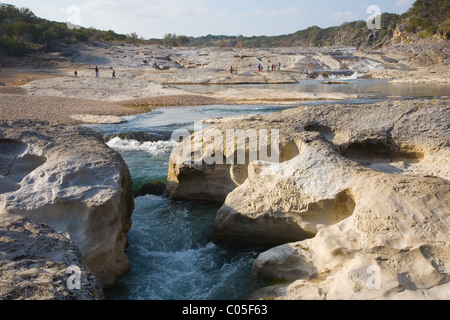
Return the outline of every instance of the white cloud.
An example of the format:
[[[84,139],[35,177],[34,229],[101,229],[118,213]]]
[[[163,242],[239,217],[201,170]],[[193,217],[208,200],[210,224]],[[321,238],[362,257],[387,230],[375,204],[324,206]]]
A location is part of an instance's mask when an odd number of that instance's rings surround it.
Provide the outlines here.
[[[263,8],[260,8],[256,10],[251,14],[257,16],[263,15],[265,11],[264,10]]]
[[[204,6],[205,0],[154,0],[150,1],[138,0],[114,1],[116,0],[87,0],[80,7],[81,25],[85,27],[93,27],[104,30],[112,29],[116,32],[125,34],[135,32],[145,37],[161,37],[164,32],[159,30],[158,35],[156,29],[167,29],[167,32],[173,32],[171,28],[186,18],[198,17],[206,15],[210,10]],[[61,21],[66,21],[69,15],[65,14],[67,18],[64,17],[64,9],[60,10]]]
[[[412,6],[412,5],[414,2],[414,0],[399,0],[396,2],[396,6],[401,7],[408,7]]]
[[[200,15],[202,15],[210,13],[210,9],[205,7],[196,7],[191,10],[195,13],[195,14],[199,16]]]
[[[294,15],[298,15],[303,13],[301,9],[299,7],[295,6],[292,7],[287,9],[281,9],[280,12],[282,14]]]
[[[357,14],[354,13],[349,11],[340,11],[338,12],[332,13],[331,16],[332,19],[338,21],[348,21],[356,19],[358,17]]]
[[[294,6],[290,8],[283,8],[276,10],[265,10],[262,8],[260,8],[252,12],[251,14],[255,16],[269,16],[290,15],[299,15],[303,14],[302,10],[298,7]]]

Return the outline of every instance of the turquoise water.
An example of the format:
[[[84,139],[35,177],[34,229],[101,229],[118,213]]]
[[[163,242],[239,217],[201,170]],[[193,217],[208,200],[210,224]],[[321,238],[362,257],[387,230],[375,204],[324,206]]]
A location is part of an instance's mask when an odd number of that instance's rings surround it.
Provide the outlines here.
[[[248,299],[251,293],[257,289],[267,285],[265,281],[254,276],[251,271],[254,259],[262,252],[268,249],[263,247],[243,248],[212,241],[215,216],[221,204],[197,202],[174,201],[162,196],[149,195],[135,199],[135,210],[132,216],[133,226],[128,234],[129,244],[126,251],[131,263],[131,270],[124,276],[120,278],[115,286],[106,292],[106,298],[113,300],[237,300]],[[179,128],[193,129],[195,124],[204,118],[236,115],[248,113],[266,113],[283,110],[289,107],[267,106],[201,106],[197,107],[175,107],[163,108],[149,114],[127,117],[128,122],[120,125],[94,125],[88,126],[106,136],[117,133],[144,131],[151,133],[168,134]],[[109,141],[110,146],[121,153],[131,172],[135,189],[144,183],[155,181],[167,181],[169,156],[176,143],[168,141],[138,143],[134,141],[126,141],[117,138]]]

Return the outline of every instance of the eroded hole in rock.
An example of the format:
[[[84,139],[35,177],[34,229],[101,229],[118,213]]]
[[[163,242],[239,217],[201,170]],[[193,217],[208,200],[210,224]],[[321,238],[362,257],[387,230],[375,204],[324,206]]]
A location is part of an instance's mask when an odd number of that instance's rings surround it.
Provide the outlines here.
[[[383,141],[367,141],[350,144],[349,146],[340,149],[340,154],[348,159],[357,162],[361,165],[370,167],[375,170],[390,173],[403,173],[410,165],[419,163],[424,159],[425,155],[421,152],[402,150]]]
[[[16,159],[18,155],[22,154],[28,148],[27,144],[22,142],[9,139],[0,139],[0,175],[5,176],[9,174],[12,165]]]
[[[0,154],[5,155],[11,154],[15,154],[16,155],[21,154],[28,148],[27,144],[23,142],[10,139],[0,139]]]
[[[281,148],[280,153],[280,160],[281,164],[283,162],[289,161],[296,157],[300,154],[300,150],[298,146],[294,141],[290,141]]]
[[[399,150],[395,150],[386,144],[382,142],[377,141],[375,142],[367,142],[355,143],[351,144],[345,149],[341,150],[341,154],[345,157],[349,159],[358,161],[379,162],[393,162],[402,161],[410,163],[415,163],[419,162],[424,159],[424,154],[419,152],[411,152]]]
[[[0,194],[10,192],[16,191],[20,189],[20,183],[26,176],[45,163],[47,159],[44,157],[25,153],[28,148],[28,144],[19,141],[8,139],[2,139],[0,142]]]
[[[336,195],[335,199],[322,200],[315,203],[311,203],[308,207],[307,219],[312,223],[310,224],[316,226],[311,230],[306,230],[315,233],[317,232],[316,228],[321,225],[326,226],[333,225],[353,215],[354,211],[356,207],[356,204],[350,191],[349,190],[345,190]]]
[[[11,168],[8,178],[13,181],[18,183],[22,181],[26,176],[45,163],[47,159],[45,157],[28,154],[18,157]]]
[[[401,161],[409,163],[418,163],[424,159],[424,154],[420,152],[414,152],[402,150],[398,150],[383,142],[377,141],[365,141],[367,142],[354,143],[345,148],[341,148],[340,154],[351,160],[362,162],[381,162],[388,163]]]
[[[333,130],[329,127],[317,124],[312,124],[305,126],[304,130],[311,132],[319,132],[327,141],[332,142],[333,142],[335,138],[335,134]]]
[[[263,146],[267,149],[268,158],[264,158],[261,154],[261,150],[259,150],[259,160],[271,162],[282,163],[291,160],[300,154],[300,150],[296,142],[292,141],[280,146],[280,150],[274,150],[270,147]],[[235,182],[237,186],[242,185],[248,177],[249,173],[248,171],[249,157],[248,149],[246,152],[246,164],[237,164],[231,165],[230,171],[231,179]],[[237,158],[235,157],[234,161],[237,162]]]
[[[231,178],[238,186],[243,184],[248,177],[248,165],[232,165],[230,171]]]

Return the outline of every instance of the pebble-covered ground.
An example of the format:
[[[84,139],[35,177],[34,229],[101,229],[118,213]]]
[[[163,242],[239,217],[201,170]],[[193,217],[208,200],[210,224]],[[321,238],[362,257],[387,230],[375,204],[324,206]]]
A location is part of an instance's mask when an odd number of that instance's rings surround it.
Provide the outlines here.
[[[165,96],[116,102],[59,97],[41,96],[34,96],[28,95],[24,89],[17,87],[0,87],[0,119],[35,119],[53,122],[76,123],[80,122],[70,117],[74,115],[87,114],[91,115],[108,116],[124,116],[137,114],[145,112],[150,112],[152,108],[168,106],[187,106],[217,104],[224,104],[224,101],[207,97],[196,95]]]

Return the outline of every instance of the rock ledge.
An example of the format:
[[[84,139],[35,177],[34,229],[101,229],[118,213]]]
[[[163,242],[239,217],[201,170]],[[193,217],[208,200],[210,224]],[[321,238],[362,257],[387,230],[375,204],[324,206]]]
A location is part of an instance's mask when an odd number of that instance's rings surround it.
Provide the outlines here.
[[[0,170],[0,218],[5,215],[18,215],[26,217],[38,223],[45,224],[69,238],[79,247],[85,263],[103,286],[111,285],[117,276],[123,274],[130,266],[124,250],[127,241],[126,234],[131,226],[131,217],[134,207],[130,174],[128,168],[120,155],[106,146],[101,136],[89,129],[67,125],[21,120],[16,121],[0,121],[0,155],[1,159]]]

